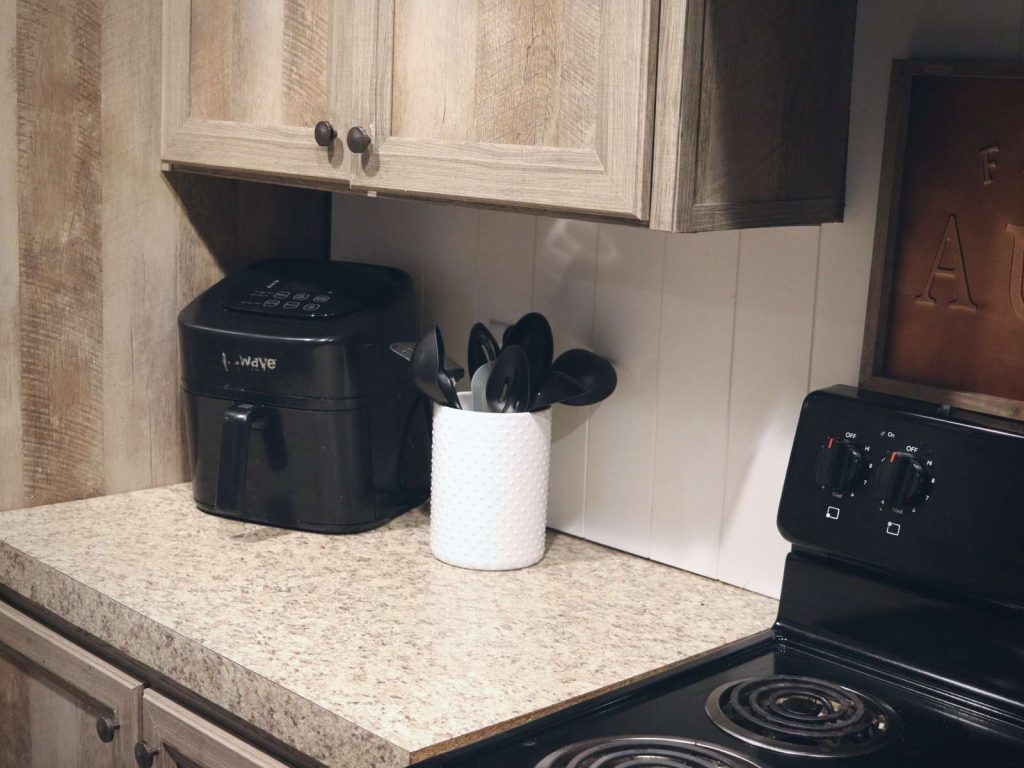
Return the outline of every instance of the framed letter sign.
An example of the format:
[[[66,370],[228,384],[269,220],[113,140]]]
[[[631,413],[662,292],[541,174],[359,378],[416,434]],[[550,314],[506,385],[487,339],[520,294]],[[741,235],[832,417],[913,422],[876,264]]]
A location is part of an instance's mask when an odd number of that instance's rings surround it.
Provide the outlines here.
[[[892,72],[874,253],[860,385],[865,388],[1018,419],[1024,418],[1024,65],[988,63],[896,61]]]

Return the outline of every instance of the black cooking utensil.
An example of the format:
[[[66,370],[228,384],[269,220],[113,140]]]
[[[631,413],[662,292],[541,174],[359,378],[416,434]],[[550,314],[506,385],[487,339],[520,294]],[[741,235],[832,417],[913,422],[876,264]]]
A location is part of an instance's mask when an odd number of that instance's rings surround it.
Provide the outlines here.
[[[461,409],[462,405],[459,399],[455,381],[449,372],[443,370],[438,373],[438,385],[444,397],[444,403],[452,408]]]
[[[437,373],[440,367],[441,356],[437,344],[436,328],[432,327],[415,346],[410,357],[413,373],[413,379],[416,386],[426,397],[435,402],[444,403],[446,399],[438,384]]]
[[[535,386],[542,384],[552,364],[554,345],[551,326],[543,313],[531,312],[519,319],[511,328],[506,340],[506,346],[516,345],[522,347],[528,359],[531,380]]]
[[[531,398],[530,370],[525,351],[519,346],[513,345],[504,348],[498,357],[488,378],[485,392],[488,405],[491,411],[496,413],[521,412],[528,410]]]
[[[617,375],[614,368],[608,361],[585,349],[571,349],[560,355],[552,364],[551,370],[565,374],[579,384],[583,390],[582,394],[562,401],[567,405],[578,406],[591,405],[605,399],[614,392],[617,384]]]
[[[412,361],[413,353],[418,343],[413,341],[402,341],[390,344],[389,348],[394,354],[403,359],[410,362]],[[464,376],[465,372],[458,362],[445,355],[444,362],[444,369],[456,383]]]
[[[411,362],[413,357],[414,352],[418,342],[408,341],[402,341],[400,342],[395,342],[389,345],[389,349],[395,354],[405,360]]]
[[[534,394],[530,404],[530,411],[537,411],[582,395],[584,390],[582,385],[567,375],[559,371],[551,370],[540,387]]]
[[[454,383],[458,382],[465,376],[465,370],[459,363],[451,358],[446,356],[444,360],[443,370],[447,373]]]
[[[456,408],[460,407],[452,377],[444,368],[443,362],[445,358],[443,341],[439,328],[433,325],[414,349],[411,360],[413,371],[414,383],[420,391],[433,401]]]
[[[490,330],[482,323],[476,323],[470,330],[468,345],[468,367],[471,380],[479,368],[486,363],[496,360],[500,352],[498,344]]]
[[[461,367],[456,366],[454,372],[448,369],[441,330],[436,325],[433,326],[440,365],[437,374],[437,383],[444,397],[445,404],[452,408],[461,409],[461,405],[456,388],[456,382],[464,373]]]

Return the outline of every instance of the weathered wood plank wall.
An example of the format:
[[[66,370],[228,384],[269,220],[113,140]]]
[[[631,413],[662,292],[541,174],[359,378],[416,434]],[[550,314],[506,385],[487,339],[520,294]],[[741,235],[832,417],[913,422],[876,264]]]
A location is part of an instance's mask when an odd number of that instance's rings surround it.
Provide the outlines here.
[[[321,257],[327,255],[329,207],[326,193],[160,172],[159,157],[161,0],[13,0],[0,3],[0,510],[176,482],[187,478],[178,384],[176,316],[180,307],[223,274],[248,262],[284,252]]]

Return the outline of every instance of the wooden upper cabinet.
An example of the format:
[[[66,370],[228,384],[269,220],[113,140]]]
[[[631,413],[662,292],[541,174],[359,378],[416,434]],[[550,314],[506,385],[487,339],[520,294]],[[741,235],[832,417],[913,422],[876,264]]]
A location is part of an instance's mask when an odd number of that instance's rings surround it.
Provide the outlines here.
[[[163,75],[162,160],[182,165],[227,171],[275,174],[294,179],[347,180],[349,167],[342,142],[332,142],[329,148],[319,147],[314,139],[315,124],[324,120],[339,129],[350,124],[350,68],[346,58],[355,29],[345,17],[352,0],[176,0],[163,3]]]
[[[82,768],[130,768],[134,767],[133,748],[140,734],[143,683],[114,668],[64,638],[5,604],[0,603],[0,768],[52,768],[67,766]]]
[[[653,135],[657,2],[653,0],[477,0],[377,0],[376,36],[366,44],[374,89],[357,97],[356,120],[373,139],[363,156],[353,156],[352,187],[645,219],[648,213],[650,160]]]
[[[817,223],[842,220],[856,0],[303,0],[178,0],[164,3],[164,161],[213,172],[278,179],[291,184],[435,198],[642,222],[657,230],[687,231]],[[338,133],[326,150],[313,142],[314,125],[328,120]]]

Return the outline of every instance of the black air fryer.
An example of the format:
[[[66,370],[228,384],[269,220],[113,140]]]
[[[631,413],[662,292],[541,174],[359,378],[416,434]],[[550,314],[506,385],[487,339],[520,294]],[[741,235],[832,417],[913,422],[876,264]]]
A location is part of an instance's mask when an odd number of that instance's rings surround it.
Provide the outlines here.
[[[369,529],[426,500],[429,487],[429,425],[426,406],[412,383],[410,365],[388,348],[392,343],[417,337],[411,278],[399,270],[363,264],[297,259],[276,259],[255,264],[220,281],[188,305],[178,316],[187,432],[195,501],[203,511],[260,523],[321,532],[344,533]]]

